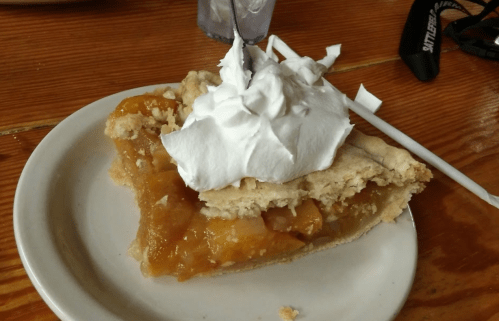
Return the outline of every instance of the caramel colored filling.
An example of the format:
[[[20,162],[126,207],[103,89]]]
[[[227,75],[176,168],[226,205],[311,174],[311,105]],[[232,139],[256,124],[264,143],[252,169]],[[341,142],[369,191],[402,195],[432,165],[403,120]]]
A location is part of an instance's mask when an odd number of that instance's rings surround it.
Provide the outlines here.
[[[159,138],[160,128],[154,126],[150,128],[143,128],[132,138],[114,138],[119,157],[113,168],[115,178],[119,176],[128,185],[134,189],[141,214],[137,236],[131,247],[131,254],[140,261],[143,274],[147,276],[175,275],[180,282],[199,274],[210,274],[230,267],[277,257],[287,253],[296,253],[305,247],[348,237],[357,231],[361,225],[367,224],[375,218],[376,210],[382,206],[386,192],[379,193],[376,184],[371,183],[359,193],[348,199],[329,208],[324,208],[317,200],[307,199],[292,211],[287,208],[271,208],[259,217],[230,220],[225,220],[218,218],[208,218],[199,213],[204,204],[198,198],[198,193],[185,186],[169,156],[162,146]],[[164,111],[176,108],[176,102],[159,96],[143,95],[124,100],[108,118],[115,121],[121,116],[140,113],[144,116],[152,116],[154,107]],[[397,186],[389,186],[385,188],[387,194]]]

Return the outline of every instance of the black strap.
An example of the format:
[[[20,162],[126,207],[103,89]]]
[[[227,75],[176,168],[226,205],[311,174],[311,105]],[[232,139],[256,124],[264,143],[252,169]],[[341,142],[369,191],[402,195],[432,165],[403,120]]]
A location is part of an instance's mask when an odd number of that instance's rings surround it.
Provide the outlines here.
[[[499,0],[493,0],[484,5],[484,9],[480,14],[463,18],[450,23],[446,28],[444,33],[455,41],[463,51],[485,58],[499,60],[499,18],[490,18],[485,20],[481,20],[484,18],[499,6]]]
[[[439,0],[415,0],[409,13],[402,35],[399,50],[399,54],[403,60],[409,67],[418,79],[423,81],[430,80],[436,77],[439,72],[439,64],[441,40],[441,29],[440,14],[447,9],[456,9],[469,14],[466,9],[454,0],[443,1]]]

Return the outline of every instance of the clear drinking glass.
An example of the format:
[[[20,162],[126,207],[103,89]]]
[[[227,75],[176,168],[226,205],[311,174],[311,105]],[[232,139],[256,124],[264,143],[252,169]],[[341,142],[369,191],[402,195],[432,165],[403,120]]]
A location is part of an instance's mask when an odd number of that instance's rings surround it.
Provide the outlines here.
[[[265,38],[268,32],[275,3],[276,0],[234,0],[238,26],[242,37],[247,44],[255,44]],[[232,17],[230,0],[198,0],[198,26],[211,38],[227,43],[232,43],[234,39],[234,25]]]

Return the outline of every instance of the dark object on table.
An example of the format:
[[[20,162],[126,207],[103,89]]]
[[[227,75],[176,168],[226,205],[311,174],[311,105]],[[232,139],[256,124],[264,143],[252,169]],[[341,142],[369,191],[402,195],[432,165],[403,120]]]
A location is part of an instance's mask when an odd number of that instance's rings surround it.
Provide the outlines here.
[[[496,9],[499,5],[499,0],[493,0],[484,5],[484,9],[480,14],[473,16],[469,16],[455,21],[449,24],[444,30],[444,34],[454,39],[454,40],[463,51],[485,58],[499,60],[499,18],[497,17],[483,20],[486,16]]]
[[[456,9],[468,13],[465,8],[455,1],[425,0],[416,0],[413,4],[409,13],[402,35],[399,50],[399,54],[404,61],[419,80],[425,81],[435,78],[439,72],[439,64],[441,40],[441,30],[440,13],[446,9]]]

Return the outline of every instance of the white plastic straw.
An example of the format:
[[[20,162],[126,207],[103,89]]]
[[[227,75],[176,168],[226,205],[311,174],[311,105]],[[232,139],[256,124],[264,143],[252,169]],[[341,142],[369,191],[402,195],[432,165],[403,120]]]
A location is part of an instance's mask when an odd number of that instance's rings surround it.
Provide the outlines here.
[[[499,208],[499,197],[489,193],[482,187],[455,168],[433,153],[399,130],[375,115],[364,106],[346,97],[347,103],[349,108],[372,125],[416,155],[439,170],[446,175],[494,207]],[[267,55],[273,57],[272,47],[279,51],[285,58],[293,58],[300,57],[297,53],[292,50],[288,45],[275,35],[270,35],[266,51]],[[342,94],[340,91],[323,78],[324,83],[330,85],[333,89]]]
[[[389,124],[369,111],[364,107],[348,98],[347,97],[348,107],[357,114],[378,129],[413,153],[418,156],[467,189],[496,208],[499,208],[499,197],[489,193],[482,187],[458,170],[430,151],[402,132]],[[333,86],[334,89],[338,90]]]

